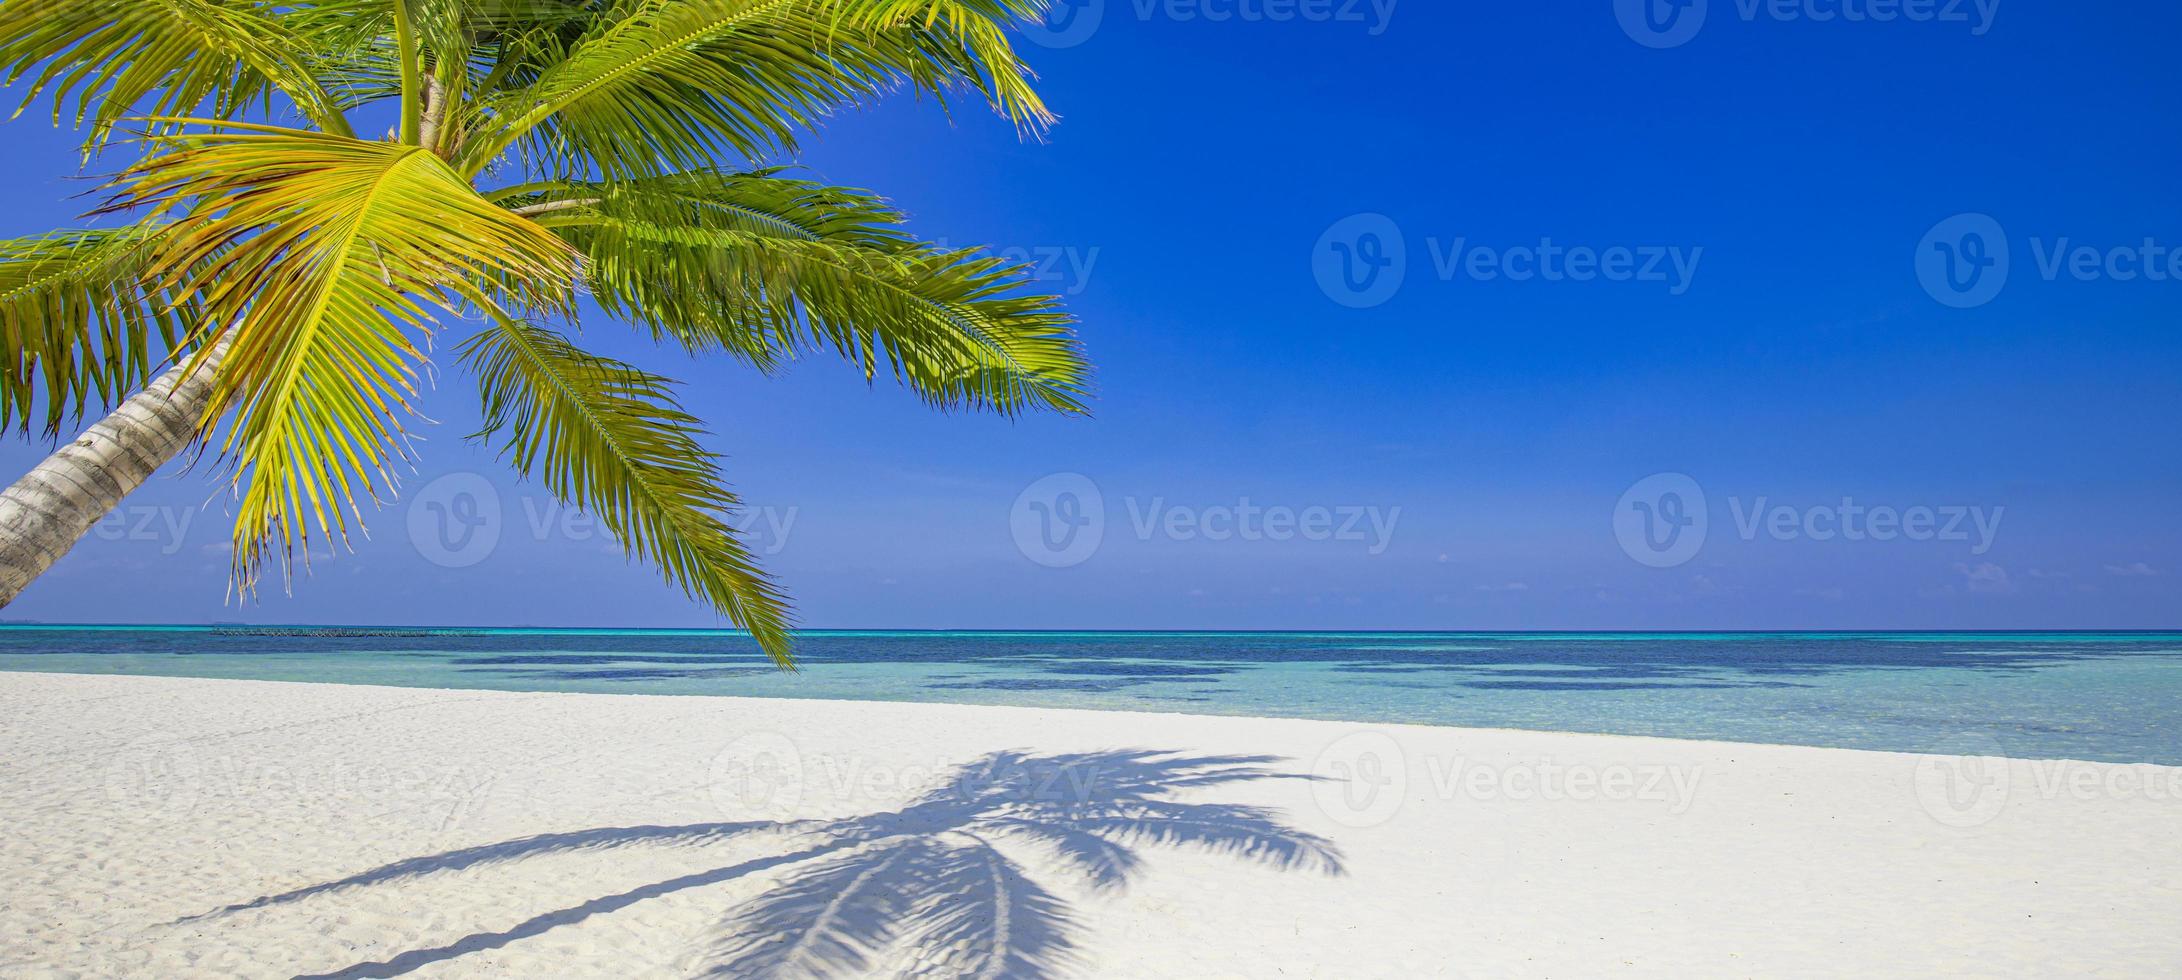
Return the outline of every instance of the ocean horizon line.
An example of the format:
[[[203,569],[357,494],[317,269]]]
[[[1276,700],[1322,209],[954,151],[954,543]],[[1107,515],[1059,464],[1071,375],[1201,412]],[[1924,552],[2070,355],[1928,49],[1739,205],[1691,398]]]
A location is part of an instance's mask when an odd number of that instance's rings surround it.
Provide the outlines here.
[[[1597,627],[1506,629],[1484,628],[1407,628],[1305,629],[1201,627],[1152,628],[1056,627],[1024,628],[998,627],[913,627],[861,626],[801,628],[793,632],[800,635],[904,635],[937,634],[963,635],[1334,636],[1406,635],[1411,636],[1710,636],[2013,635],[2145,635],[2182,634],[2182,626],[2144,627],[1909,628],[1889,627],[1632,628]],[[748,630],[732,627],[560,626],[531,625],[371,623],[80,623],[21,620],[0,622],[0,630],[332,631],[337,630],[479,631],[502,633],[632,633],[749,636]]]
[[[746,634],[728,630],[234,625],[13,626],[0,630],[0,670],[114,673],[578,693],[684,694],[1092,708],[1640,735],[1894,751],[1949,751],[1966,738],[1983,754],[2182,765],[2174,692],[2182,679],[2182,631],[1350,632],[813,630],[797,640],[801,671],[781,672]]]

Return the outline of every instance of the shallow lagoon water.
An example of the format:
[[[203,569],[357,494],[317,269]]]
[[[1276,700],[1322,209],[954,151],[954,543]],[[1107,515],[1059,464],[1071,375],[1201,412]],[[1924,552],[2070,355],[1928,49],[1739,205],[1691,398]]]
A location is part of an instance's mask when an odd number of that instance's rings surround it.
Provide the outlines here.
[[[917,701],[1164,711],[1611,733],[1905,751],[2000,752],[2013,756],[2182,765],[2182,633],[1109,633],[816,631],[802,635],[798,673],[775,671],[746,636],[728,631],[281,629],[15,626],[0,628],[0,670],[138,674],[478,689]]]

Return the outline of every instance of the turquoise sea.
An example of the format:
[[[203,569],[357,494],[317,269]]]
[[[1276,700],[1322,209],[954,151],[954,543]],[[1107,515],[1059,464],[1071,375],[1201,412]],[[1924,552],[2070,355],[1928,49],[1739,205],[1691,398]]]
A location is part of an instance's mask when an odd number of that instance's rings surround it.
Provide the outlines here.
[[[726,631],[0,626],[0,670],[189,676],[479,689],[920,701],[1163,711],[1614,733],[1909,751],[1947,751],[1996,746],[2010,756],[2182,764],[2182,633],[1248,633],[816,631],[802,635],[798,673],[775,671],[744,635]]]

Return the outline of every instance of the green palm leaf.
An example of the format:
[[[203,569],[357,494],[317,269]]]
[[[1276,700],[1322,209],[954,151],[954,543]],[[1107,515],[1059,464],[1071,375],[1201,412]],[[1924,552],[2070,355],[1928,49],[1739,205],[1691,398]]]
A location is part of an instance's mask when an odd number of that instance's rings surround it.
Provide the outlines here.
[[[375,499],[391,481],[386,466],[402,453],[400,418],[413,391],[415,336],[428,336],[435,320],[428,308],[493,304],[509,298],[538,308],[563,300],[574,268],[564,245],[530,222],[482,199],[440,159],[421,148],[232,123],[239,131],[157,141],[170,148],[125,173],[114,208],[154,206],[176,210],[180,218],[162,243],[161,260],[174,290],[203,298],[205,349],[231,331],[236,339],[220,364],[205,426],[235,414],[221,451],[236,463],[239,504],[234,560],[238,587],[249,591],[262,558],[277,555],[285,572],[296,549],[308,556],[311,528],[345,543],[360,496]],[[479,284],[495,281],[519,285],[503,293]]]
[[[504,151],[520,143],[533,170],[562,175],[591,172],[617,178],[704,167],[725,152],[755,159],[796,144],[796,131],[813,125],[834,108],[907,85],[943,100],[954,91],[977,91],[1022,128],[1038,131],[1051,121],[1007,39],[1003,24],[1040,17],[1043,0],[622,0],[607,4],[560,60],[540,73],[534,85],[500,95],[490,107],[497,125],[461,157],[464,173],[477,174]]]
[[[159,226],[140,225],[117,229],[65,231],[41,237],[0,241],[0,339],[6,354],[4,377],[0,377],[0,428],[29,426],[35,400],[42,394],[45,404],[44,431],[55,435],[68,418],[80,416],[95,395],[99,404],[110,405],[144,385],[150,377],[155,333],[170,350],[191,326],[190,298],[150,288],[155,277]]]
[[[1031,269],[967,250],[948,250],[907,237],[900,214],[867,192],[781,177],[776,170],[741,174],[693,173],[611,182],[531,185],[505,197],[585,253],[584,282],[606,310],[698,350],[725,350],[765,367],[812,347],[829,347],[875,376],[882,366],[927,401],[942,407],[976,407],[1010,414],[1029,408],[1081,412],[1091,373],[1057,298],[1032,291]]]
[[[331,133],[346,134],[349,129],[331,97],[310,70],[312,60],[333,53],[293,28],[304,21],[282,17],[274,6],[249,0],[128,0],[124,2],[16,2],[0,5],[0,67],[9,85],[35,72],[22,105],[26,108],[50,91],[58,122],[68,96],[75,95],[74,122],[91,124],[91,141],[98,144],[117,121],[149,109],[158,115],[183,115],[207,106],[216,118],[232,118],[274,92],[285,92],[308,118]],[[320,0],[316,24],[332,24],[346,8],[372,5],[364,0]]]
[[[738,541],[725,516],[738,508],[738,499],[722,486],[715,456],[699,446],[697,422],[674,402],[670,381],[579,350],[558,334],[503,317],[463,345],[459,356],[480,376],[486,424],[482,437],[506,431],[503,448],[519,473],[538,477],[560,501],[596,513],[631,555],[657,563],[669,581],[707,602],[751,634],[782,667],[791,666],[785,599]]]

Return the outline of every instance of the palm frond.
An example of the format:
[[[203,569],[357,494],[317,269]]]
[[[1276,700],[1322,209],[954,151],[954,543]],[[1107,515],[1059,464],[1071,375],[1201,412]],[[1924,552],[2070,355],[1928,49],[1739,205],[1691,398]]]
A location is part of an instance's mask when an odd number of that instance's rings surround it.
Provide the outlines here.
[[[493,132],[464,152],[464,173],[479,173],[504,151],[519,144],[534,173],[562,176],[589,172],[617,179],[703,167],[727,151],[752,159],[796,145],[796,135],[835,108],[905,86],[944,100],[961,91],[977,92],[1025,131],[1039,132],[1052,120],[1008,41],[1006,25],[1041,17],[1044,0],[617,0],[591,19],[560,60],[541,71],[534,85],[500,95],[492,104]]]
[[[946,835],[947,846],[908,879],[917,912],[911,922],[917,933],[909,942],[924,958],[939,956],[946,976],[989,978],[1008,977],[1055,977],[1073,974],[1080,966],[1079,925],[1068,904],[1025,873],[1022,868],[977,834],[964,832]]]
[[[282,20],[338,56],[317,58],[314,68],[337,105],[345,110],[401,98],[403,115],[391,135],[411,138],[451,158],[471,133],[492,119],[485,111],[491,96],[533,84],[541,71],[565,57],[569,47],[602,12],[603,0],[385,0],[344,0],[338,7],[308,6],[285,9]]]
[[[792,872],[731,914],[706,966],[707,975],[788,978],[895,975],[893,966],[914,959],[920,974],[954,977],[1042,977],[1068,975],[1079,965],[1079,925],[1070,907],[977,834],[967,829],[942,827],[925,834],[896,836]]]
[[[1031,269],[966,249],[951,250],[916,241],[901,230],[902,215],[868,192],[788,178],[772,170],[740,174],[696,172],[625,181],[536,183],[501,196],[585,253],[584,282],[605,310],[699,351],[721,350],[766,367],[811,348],[831,348],[874,377],[883,369],[935,406],[984,408],[1008,414],[1034,408],[1079,413],[1089,392],[1090,370],[1057,297],[1035,292]]]
[[[1143,862],[1137,852],[1113,840],[1082,830],[1061,819],[1031,819],[1000,817],[990,821],[990,828],[998,834],[1022,836],[1043,843],[1068,865],[1083,875],[1094,890],[1119,891],[1139,872]]]
[[[204,427],[234,413],[220,453],[235,464],[240,504],[234,534],[234,574],[239,591],[251,591],[262,559],[277,555],[285,575],[298,548],[308,557],[311,528],[345,544],[352,520],[361,527],[360,497],[376,501],[393,480],[386,467],[403,454],[401,419],[412,393],[417,344],[437,323],[429,310],[512,302],[547,308],[564,301],[573,278],[573,259],[563,244],[530,222],[485,201],[441,160],[420,148],[260,126],[227,125],[232,131],[154,140],[163,149],[117,179],[113,208],[162,207],[178,217],[159,249],[166,289],[201,298],[204,308],[198,364],[219,337],[235,336],[220,365]]]
[[[711,953],[714,961],[705,972],[713,975],[808,980],[877,974],[881,956],[911,927],[918,911],[912,901],[913,879],[945,849],[939,841],[904,836],[797,870],[731,913],[721,932],[723,940]]]
[[[0,69],[9,85],[30,76],[22,109],[51,93],[56,123],[67,117],[66,102],[74,95],[73,122],[90,127],[90,145],[102,144],[116,122],[146,112],[164,117],[200,113],[227,120],[268,101],[274,92],[285,93],[310,120],[331,133],[348,134],[348,124],[331,96],[313,74],[311,62],[328,54],[323,40],[298,33],[272,3],[258,0],[123,0],[119,2],[15,2],[0,5]],[[319,8],[354,6],[368,0],[320,0]]]
[[[459,355],[481,378],[487,437],[506,431],[502,448],[519,474],[537,477],[560,501],[595,513],[631,555],[656,563],[669,581],[710,604],[753,636],[781,667],[792,667],[784,596],[737,539],[725,516],[740,507],[737,498],[722,486],[716,457],[699,446],[697,422],[674,402],[670,381],[579,350],[556,333],[503,317],[464,344]]]
[[[1068,821],[1075,830],[1116,841],[1191,847],[1211,853],[1248,859],[1279,868],[1337,872],[1342,867],[1339,846],[1329,839],[1287,826],[1273,809],[1240,805],[1192,804],[1160,801],[1129,808],[1114,808],[1074,815]]]
[[[5,345],[4,377],[0,377],[0,428],[29,427],[35,399],[44,396],[44,431],[54,435],[69,418],[80,417],[90,405],[111,406],[149,381],[157,338],[160,349],[174,349],[191,325],[194,305],[187,296],[157,289],[156,250],[160,228],[153,224],[106,230],[76,230],[0,242],[0,343]]]

